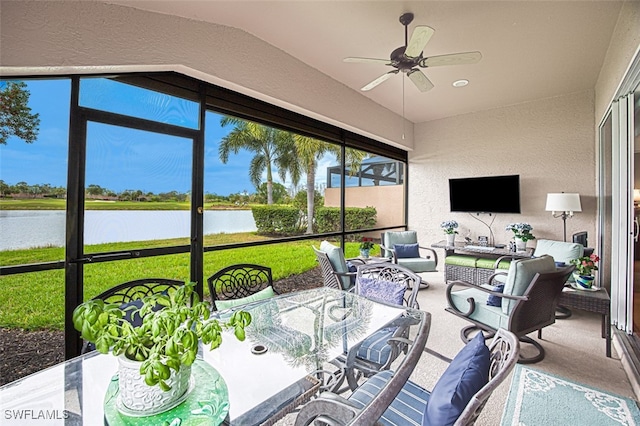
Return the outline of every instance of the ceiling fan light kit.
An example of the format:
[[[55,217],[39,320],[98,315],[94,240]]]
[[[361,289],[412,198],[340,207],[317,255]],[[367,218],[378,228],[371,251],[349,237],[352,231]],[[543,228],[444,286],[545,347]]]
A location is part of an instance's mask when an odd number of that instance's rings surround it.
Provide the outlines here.
[[[405,13],[398,19],[405,28],[405,44],[391,52],[389,60],[385,59],[354,57],[344,58],[344,62],[373,63],[381,63],[396,68],[384,74],[361,88],[362,91],[369,91],[399,72],[405,73],[413,83],[422,93],[434,88],[433,84],[419,68],[426,68],[436,66],[471,64],[478,62],[482,57],[479,51],[451,54],[428,57],[423,57],[423,50],[435,32],[433,28],[426,26],[415,26],[410,40],[408,36],[408,25],[413,21],[414,15],[410,13]]]

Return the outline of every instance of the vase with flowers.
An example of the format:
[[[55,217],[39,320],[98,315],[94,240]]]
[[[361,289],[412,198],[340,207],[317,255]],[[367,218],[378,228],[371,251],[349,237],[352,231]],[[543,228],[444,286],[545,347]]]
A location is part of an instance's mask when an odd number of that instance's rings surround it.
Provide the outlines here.
[[[527,242],[536,238],[531,232],[533,229],[531,225],[527,223],[513,223],[506,226],[505,230],[513,232],[517,251],[525,251],[526,249]]]
[[[455,242],[455,235],[458,234],[456,229],[460,225],[458,225],[457,221],[451,220],[443,221],[440,225],[444,232],[446,237],[447,246],[454,246]]]
[[[361,242],[359,246],[360,252],[360,256],[365,259],[369,258],[370,254],[370,250],[374,248],[376,246],[375,245],[372,238],[364,237],[363,237]]]
[[[599,270],[596,264],[600,259],[596,254],[592,254],[589,256],[584,256],[571,260],[570,263],[576,266],[573,276],[577,287],[583,289],[591,289],[593,286],[595,278],[593,271]]]

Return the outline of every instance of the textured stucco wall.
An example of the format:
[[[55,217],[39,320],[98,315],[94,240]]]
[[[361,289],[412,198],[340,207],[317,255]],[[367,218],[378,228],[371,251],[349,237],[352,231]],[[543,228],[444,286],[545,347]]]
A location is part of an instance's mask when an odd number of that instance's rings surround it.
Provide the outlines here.
[[[627,1],[623,6],[618,19],[598,80],[595,87],[595,108],[596,126],[600,123],[614,96],[631,62],[640,48],[640,1]]]
[[[389,185],[386,186],[349,187],[345,189],[345,205],[348,207],[375,207],[377,212],[377,227],[396,225],[404,223],[404,185]],[[325,206],[340,207],[340,188],[326,188],[324,193],[325,199]],[[379,236],[379,233],[375,233],[374,236]]]
[[[0,64],[2,73],[17,75],[33,74],[109,72],[141,70],[176,70],[350,130],[366,135],[402,148],[411,148],[413,143],[412,124],[407,121],[404,141],[399,123],[402,118],[273,46],[243,31],[233,28],[114,5],[91,2],[3,1],[0,5]]]
[[[424,243],[445,239],[439,225],[441,221],[452,219],[460,222],[460,238],[468,235],[475,240],[478,235],[488,235],[487,227],[473,218],[489,222],[495,218],[492,228],[497,243],[507,243],[511,235],[503,229],[510,222],[527,222],[532,225],[537,238],[562,240],[562,220],[553,218],[550,212],[545,212],[546,194],[550,192],[575,192],[580,193],[583,211],[567,221],[567,235],[584,230],[589,232],[590,242],[595,242],[595,222],[596,212],[595,189],[594,112],[593,91],[579,93],[418,124],[415,129],[415,151],[409,154],[409,223],[411,228],[417,230]],[[448,183],[449,178],[496,175],[519,174],[521,186],[521,214],[505,214],[472,216],[466,213],[450,213]]]

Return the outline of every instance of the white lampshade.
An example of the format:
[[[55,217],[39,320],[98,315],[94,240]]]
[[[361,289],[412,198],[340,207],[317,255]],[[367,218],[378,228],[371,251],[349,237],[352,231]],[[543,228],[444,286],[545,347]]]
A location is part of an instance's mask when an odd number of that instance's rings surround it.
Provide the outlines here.
[[[580,197],[578,193],[548,193],[547,195],[546,206],[545,210],[555,212],[582,212],[581,208]]]

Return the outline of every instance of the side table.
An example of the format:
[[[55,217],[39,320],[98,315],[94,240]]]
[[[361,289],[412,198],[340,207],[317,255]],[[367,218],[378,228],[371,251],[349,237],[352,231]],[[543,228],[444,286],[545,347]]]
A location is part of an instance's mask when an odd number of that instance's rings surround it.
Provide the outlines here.
[[[579,309],[591,312],[598,313],[602,315],[601,333],[602,337],[606,339],[606,356],[611,358],[611,331],[610,308],[610,297],[606,289],[602,288],[597,291],[587,291],[577,290],[571,287],[565,287],[562,292],[558,300],[558,304],[568,308]]]

